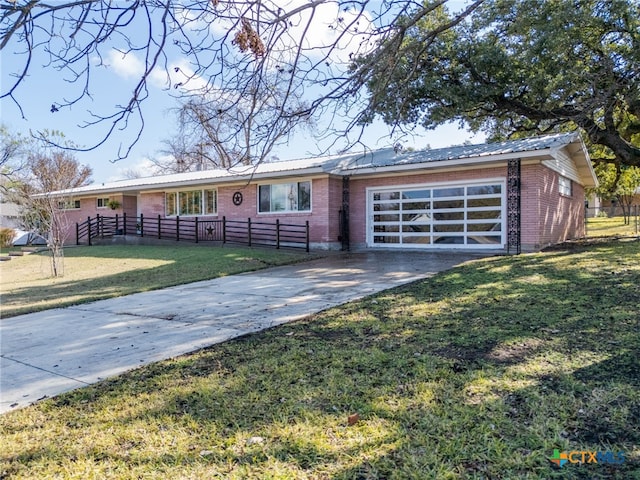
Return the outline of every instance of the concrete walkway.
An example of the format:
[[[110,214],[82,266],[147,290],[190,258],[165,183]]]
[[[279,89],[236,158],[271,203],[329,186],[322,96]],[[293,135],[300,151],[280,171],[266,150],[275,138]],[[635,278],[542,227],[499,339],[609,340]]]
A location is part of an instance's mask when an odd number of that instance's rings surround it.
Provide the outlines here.
[[[293,321],[328,308],[445,270],[459,263],[482,256],[478,254],[433,252],[369,252],[329,256],[325,258],[294,265],[274,268],[80,305],[19,316],[0,320],[0,413],[25,406],[47,397],[90,384],[140,366],[189,352],[236,337]]]

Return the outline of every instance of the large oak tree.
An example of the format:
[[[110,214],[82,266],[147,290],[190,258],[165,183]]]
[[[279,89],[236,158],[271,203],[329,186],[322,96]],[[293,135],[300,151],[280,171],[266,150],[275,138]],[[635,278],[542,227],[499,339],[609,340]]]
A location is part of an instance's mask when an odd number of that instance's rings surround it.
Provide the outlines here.
[[[387,40],[374,52],[355,62],[353,72],[365,79],[370,95],[370,112],[362,120],[368,123],[378,114],[388,123],[401,128],[420,124],[428,128],[453,120],[461,121],[496,138],[580,129],[592,147],[592,158],[621,165],[640,165],[640,3],[635,0],[487,0],[473,15],[435,38],[430,32],[446,21],[447,14],[444,9],[411,25],[401,36]]]

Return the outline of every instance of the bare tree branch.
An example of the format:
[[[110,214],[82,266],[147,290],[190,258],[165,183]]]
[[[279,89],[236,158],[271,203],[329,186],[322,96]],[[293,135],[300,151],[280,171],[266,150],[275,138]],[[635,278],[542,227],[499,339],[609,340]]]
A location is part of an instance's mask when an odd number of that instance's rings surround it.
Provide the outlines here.
[[[250,131],[253,138],[244,142],[265,152],[272,148],[271,135],[254,135],[262,105],[259,99],[267,85],[277,85],[280,100],[277,116],[271,105],[274,123],[266,126],[278,132],[283,123],[293,126],[298,120],[322,116],[335,120],[317,134],[339,139],[353,129],[357,143],[372,104],[378,100],[362,90],[369,76],[367,63],[354,68],[355,60],[377,50],[399,49],[406,32],[433,15],[446,1],[313,0],[306,2],[289,2],[238,0],[136,0],[128,2],[114,2],[107,0],[80,0],[49,3],[39,0],[17,0],[11,4],[0,4],[0,48],[23,57],[22,66],[0,95],[11,99],[23,115],[20,98],[27,93],[19,90],[28,75],[33,74],[35,56],[48,58],[47,67],[65,76],[70,86],[68,96],[51,100],[51,111],[82,108],[86,100],[100,94],[91,90],[97,67],[104,67],[106,59],[116,51],[123,57],[141,59],[142,66],[132,93],[115,103],[111,111],[90,113],[81,126],[103,131],[98,140],[82,150],[91,150],[103,145],[121,131],[133,129],[133,137],[119,147],[118,158],[126,157],[139,139],[145,124],[143,106],[153,94],[152,79],[161,72],[166,80],[165,88],[185,103],[192,97],[202,98],[207,103],[223,103],[225,111],[243,109],[246,113],[236,130],[239,135]],[[476,0],[458,14],[435,26],[425,38],[425,49],[431,40],[464,20],[484,0]],[[367,57],[369,62],[376,62],[376,55]]]

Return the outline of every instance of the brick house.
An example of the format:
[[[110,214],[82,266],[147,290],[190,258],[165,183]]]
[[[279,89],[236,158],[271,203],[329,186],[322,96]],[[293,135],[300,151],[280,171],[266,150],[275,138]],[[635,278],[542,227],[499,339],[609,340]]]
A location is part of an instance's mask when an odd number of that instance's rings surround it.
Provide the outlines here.
[[[578,134],[558,134],[497,143],[413,151],[397,151],[392,148],[360,153],[261,164],[256,167],[238,167],[228,170],[209,170],[132,179],[93,185],[56,193],[74,199],[66,204],[68,219],[75,223],[97,215],[118,215],[171,218],[179,218],[279,220],[292,223],[309,221],[310,247],[328,249],[350,248],[459,249],[488,249],[500,251],[517,246],[518,251],[534,251],[548,245],[583,236],[585,188],[598,184],[586,148]]]

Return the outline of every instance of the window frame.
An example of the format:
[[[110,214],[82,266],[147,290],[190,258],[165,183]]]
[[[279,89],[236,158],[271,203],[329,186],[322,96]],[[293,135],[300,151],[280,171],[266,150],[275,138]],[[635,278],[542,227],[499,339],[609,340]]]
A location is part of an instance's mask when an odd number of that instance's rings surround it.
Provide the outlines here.
[[[258,215],[279,215],[302,214],[308,214],[312,213],[313,183],[311,179],[301,179],[303,180],[262,183],[257,184],[257,201],[256,209]],[[273,187],[288,189],[290,190],[289,197],[291,194],[291,188],[294,184],[296,188],[296,209],[286,208],[287,201],[292,202],[292,198],[284,199],[285,208],[278,210],[273,210]],[[305,191],[300,189],[303,184],[308,184],[308,200],[301,202],[300,198],[301,192]],[[268,199],[263,196],[263,189],[269,186]],[[269,201],[269,210],[262,210],[263,203]],[[300,209],[301,204],[308,204],[308,209]]]
[[[573,181],[569,178],[560,174],[558,176],[558,191],[561,196],[568,197],[573,197]]]
[[[177,189],[164,192],[164,213],[165,217],[188,217],[211,216],[218,216],[218,189],[214,187],[209,188],[193,189]],[[209,193],[213,192],[213,211],[209,211]],[[193,213],[198,202],[195,202],[195,194],[199,195],[199,213]],[[188,212],[183,213],[183,207]]]
[[[104,209],[108,208],[108,206],[110,199],[109,197],[97,197],[96,200],[96,208],[99,209]],[[101,201],[102,201],[102,205],[100,205]]]
[[[71,200],[59,201],[58,202],[58,209],[61,210],[77,210],[81,209],[81,206],[80,199],[69,199]]]

